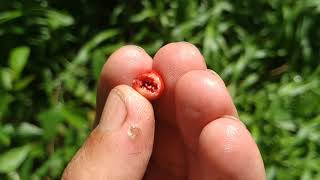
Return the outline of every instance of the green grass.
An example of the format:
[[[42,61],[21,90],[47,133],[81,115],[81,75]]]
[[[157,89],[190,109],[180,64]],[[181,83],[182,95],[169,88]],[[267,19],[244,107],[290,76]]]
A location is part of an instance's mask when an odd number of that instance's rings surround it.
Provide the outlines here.
[[[66,1],[58,0],[0,0],[0,171],[1,179],[58,179],[66,164],[87,136],[94,118],[95,106],[95,91],[100,70],[107,56],[123,44],[136,44],[143,47],[152,55],[164,44],[174,41],[188,41],[194,43],[203,53],[209,67],[220,73],[227,84],[238,108],[241,118],[249,128],[258,144],[264,159],[267,172],[268,180],[283,179],[298,179],[309,180],[320,179],[320,109],[320,0],[246,0],[242,1],[226,0],[170,0],[114,2],[99,0]]]

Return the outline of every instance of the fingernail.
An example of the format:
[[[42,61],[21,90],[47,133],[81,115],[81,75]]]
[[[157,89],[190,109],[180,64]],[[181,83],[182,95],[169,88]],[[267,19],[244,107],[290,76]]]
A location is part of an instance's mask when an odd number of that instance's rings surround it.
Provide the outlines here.
[[[225,115],[221,117],[225,118],[236,121],[238,122],[246,128],[246,125],[236,117],[234,116],[229,115]]]
[[[225,115],[222,117],[234,120],[239,121],[239,119],[233,116],[229,115]]]
[[[121,92],[117,89],[113,89],[110,93],[107,99],[101,118],[99,126],[105,130],[109,131],[113,131],[115,130],[120,129],[126,118],[127,112],[125,104],[122,98]]]
[[[211,73],[213,75],[219,79],[219,82],[225,86],[225,83],[224,82],[218,74],[214,71],[210,69],[206,70]]]
[[[207,70],[215,76],[219,77],[220,79],[220,76],[214,71],[210,69]]]

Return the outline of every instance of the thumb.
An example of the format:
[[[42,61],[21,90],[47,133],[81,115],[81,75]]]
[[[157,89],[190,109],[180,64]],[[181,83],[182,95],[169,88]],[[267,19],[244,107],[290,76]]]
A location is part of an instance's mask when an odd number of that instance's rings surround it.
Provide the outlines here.
[[[154,133],[154,115],[152,106],[150,102],[130,87],[125,85],[121,85],[114,88],[110,93],[105,105],[99,124],[92,132],[84,144],[76,154],[68,165],[64,172],[62,179],[75,179],[79,180],[84,179],[115,179],[119,180],[126,179],[130,179],[135,180],[142,179],[152,152]]]

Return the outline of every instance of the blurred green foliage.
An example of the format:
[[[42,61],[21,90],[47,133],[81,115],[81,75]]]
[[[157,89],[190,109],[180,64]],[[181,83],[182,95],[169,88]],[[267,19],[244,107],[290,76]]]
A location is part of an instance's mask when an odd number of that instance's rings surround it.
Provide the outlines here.
[[[107,56],[120,46],[133,43],[142,46],[152,55],[164,44],[174,41],[189,41],[198,46],[205,56],[208,66],[221,74],[234,98],[242,120],[246,123],[260,147],[266,167],[268,180],[283,179],[301,179],[305,180],[320,179],[320,109],[320,0],[245,0],[241,1],[227,0],[175,0],[135,1],[71,0],[67,1],[57,0],[0,0],[0,173],[4,179],[58,179],[67,163],[88,134],[94,117],[95,105],[95,91],[100,70]]]

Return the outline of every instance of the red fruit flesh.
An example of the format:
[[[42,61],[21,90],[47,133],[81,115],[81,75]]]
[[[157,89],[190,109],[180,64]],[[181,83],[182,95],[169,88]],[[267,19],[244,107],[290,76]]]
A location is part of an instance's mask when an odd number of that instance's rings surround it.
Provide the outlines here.
[[[164,90],[164,83],[161,77],[156,71],[152,70],[150,70],[139,75],[134,79],[132,83],[132,87],[138,92],[146,98],[151,101],[159,98],[162,94]]]

